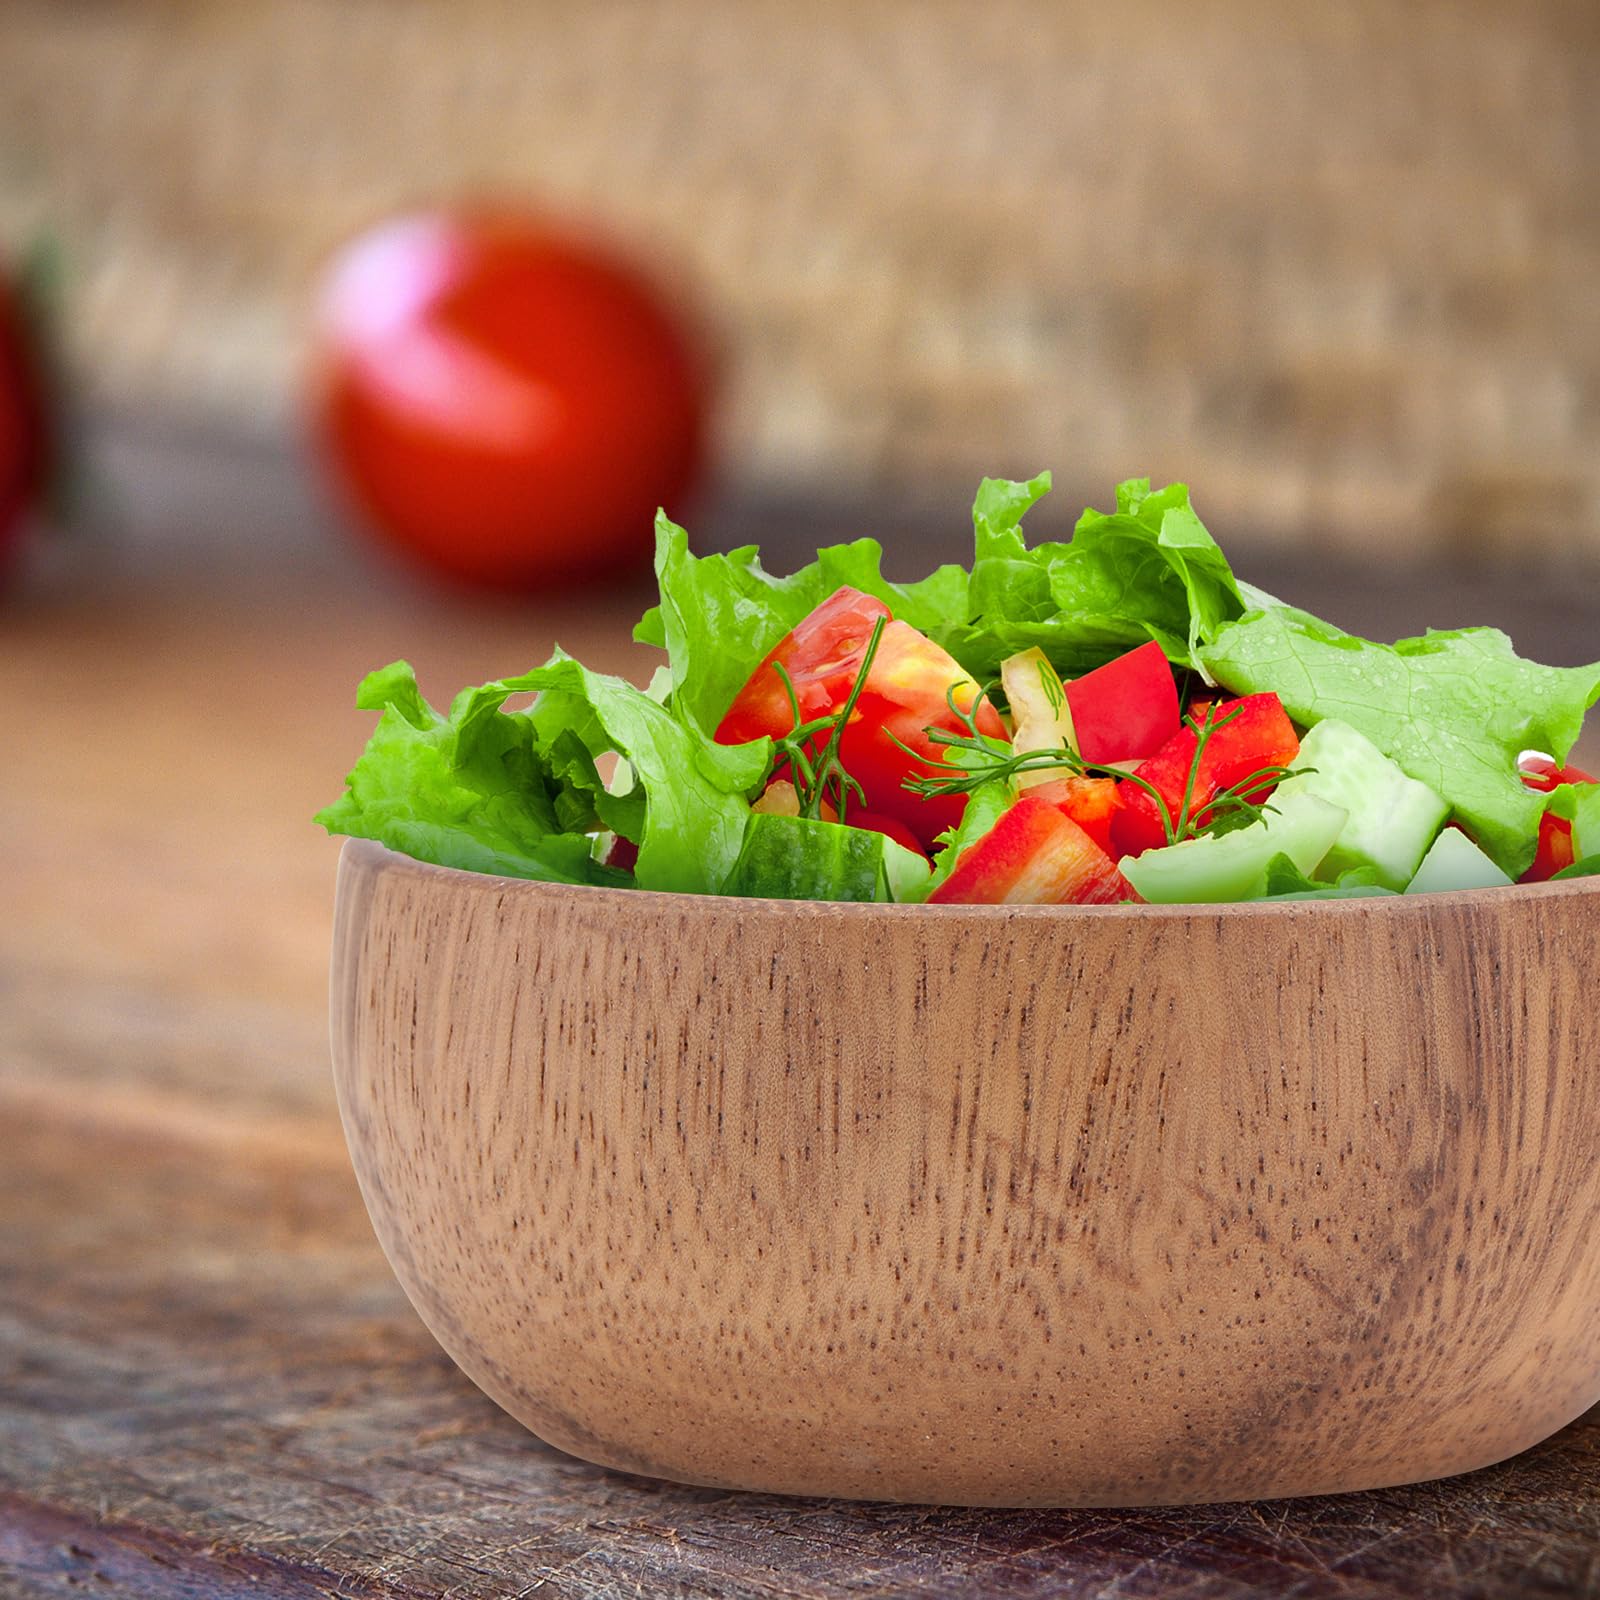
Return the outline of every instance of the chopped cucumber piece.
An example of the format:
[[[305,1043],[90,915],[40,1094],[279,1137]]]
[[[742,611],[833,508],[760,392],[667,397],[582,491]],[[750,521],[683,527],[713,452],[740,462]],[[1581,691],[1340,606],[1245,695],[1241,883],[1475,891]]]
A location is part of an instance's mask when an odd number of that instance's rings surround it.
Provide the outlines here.
[[[1458,829],[1446,829],[1431,847],[1404,893],[1417,894],[1509,886],[1513,882],[1474,842]]]
[[[1267,868],[1277,855],[1286,855],[1301,872],[1308,875],[1316,869],[1346,823],[1346,810],[1306,791],[1279,800],[1275,794],[1271,803],[1279,808],[1257,822],[1221,835],[1205,836],[1123,859],[1120,870],[1144,900],[1154,903],[1197,903],[1235,901],[1260,897],[1266,893]]]
[[[812,819],[753,812],[748,823],[742,852],[721,892],[734,896],[831,901],[883,901],[917,897],[931,870],[925,858],[877,832]]]
[[[1371,868],[1380,884],[1400,891],[1412,880],[1429,847],[1448,817],[1448,805],[1434,790],[1407,775],[1359,731],[1335,718],[1316,723],[1302,742],[1290,776],[1277,790],[1273,804],[1296,792],[1310,792],[1350,813],[1344,828],[1318,869],[1320,877],[1331,880],[1352,869]]]
[[[931,863],[927,857],[902,845],[885,835],[880,835],[882,842],[881,878],[878,898],[893,901],[919,901],[926,898],[930,885]]]

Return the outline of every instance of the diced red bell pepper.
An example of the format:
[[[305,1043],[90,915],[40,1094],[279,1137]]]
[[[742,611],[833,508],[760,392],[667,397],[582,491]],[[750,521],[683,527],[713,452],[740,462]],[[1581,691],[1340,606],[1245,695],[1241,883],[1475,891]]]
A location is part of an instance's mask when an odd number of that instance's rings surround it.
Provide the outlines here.
[[[1519,759],[1518,769],[1525,786],[1547,793],[1562,784],[1592,783],[1599,780],[1574,766],[1560,767],[1548,756],[1530,753]]]
[[[1160,750],[1180,729],[1179,701],[1174,676],[1160,645],[1151,641],[1064,685],[1078,751],[1085,761],[1098,764],[1143,759]]]
[[[1575,854],[1570,821],[1547,811],[1542,817],[1534,861],[1520,881],[1527,883],[1547,881],[1557,873],[1574,864]],[[1547,793],[1562,784],[1588,783],[1596,781],[1591,775],[1575,767],[1560,768],[1550,757],[1530,754],[1518,762],[1524,784],[1536,790]]]
[[[1527,883],[1545,882],[1575,863],[1575,852],[1570,821],[1546,811],[1541,820],[1535,859],[1520,881]]]
[[[1122,804],[1119,782],[1109,778],[1069,777],[1032,786],[1025,792],[1028,797],[1043,800],[1054,806],[1083,829],[1101,850],[1114,858],[1117,854],[1111,839],[1112,820]]]
[[[991,829],[962,855],[952,875],[928,897],[931,904],[1109,904],[1138,898],[1111,860],[1079,825],[1049,803],[1026,794],[1003,813]]]
[[[1213,730],[1201,755],[1189,802],[1189,817],[1203,823],[1210,802],[1221,788],[1234,789],[1261,769],[1288,765],[1298,753],[1299,740],[1277,694],[1264,693],[1214,705],[1208,713]],[[1159,792],[1172,824],[1178,823],[1199,739],[1194,728],[1184,727],[1134,773]],[[1135,855],[1167,844],[1167,833],[1155,797],[1139,784],[1128,780],[1121,784],[1123,805],[1112,820],[1111,836],[1118,855]],[[1247,796],[1259,802],[1273,787],[1264,783]]]

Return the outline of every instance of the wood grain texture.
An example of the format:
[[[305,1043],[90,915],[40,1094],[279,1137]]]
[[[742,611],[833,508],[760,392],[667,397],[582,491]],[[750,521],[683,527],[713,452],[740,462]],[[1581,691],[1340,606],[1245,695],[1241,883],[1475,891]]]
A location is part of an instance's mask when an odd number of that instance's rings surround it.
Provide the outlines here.
[[[721,1487],[970,1505],[1114,1505],[1225,1501],[1374,1488],[1476,1469],[1537,1443],[1599,1399],[1600,1025],[1582,981],[1600,959],[1600,887],[1590,883],[1381,903],[1187,909],[897,908],[739,902],[524,884],[431,868],[359,841],[345,847],[335,934],[332,1035],[341,1108],[369,1212],[402,1284],[447,1351],[501,1405],[557,1446],[616,1468]]]

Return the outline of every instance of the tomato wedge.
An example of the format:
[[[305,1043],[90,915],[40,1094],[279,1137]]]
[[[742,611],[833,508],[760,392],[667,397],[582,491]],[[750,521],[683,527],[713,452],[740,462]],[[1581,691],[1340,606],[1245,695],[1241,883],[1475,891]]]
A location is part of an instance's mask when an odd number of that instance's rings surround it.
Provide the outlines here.
[[[865,794],[862,810],[903,825],[926,852],[940,833],[958,822],[966,802],[964,795],[923,797],[904,788],[906,779],[924,777],[943,763],[943,749],[929,738],[927,729],[965,733],[946,696],[969,714],[980,690],[949,653],[906,623],[893,619],[887,606],[873,597],[846,586],[828,598],[774,647],[738,694],[715,733],[719,743],[738,743],[764,736],[783,737],[796,725],[778,666],[790,677],[802,722],[841,709],[855,683],[874,626],[881,617],[888,620],[850,720],[840,738],[840,761]],[[1005,729],[994,709],[985,701],[976,708],[975,724],[984,735],[1003,740]],[[845,822],[858,821],[847,807]]]
[[[793,711],[781,676],[774,668],[781,665],[791,681],[802,722],[813,720],[843,704],[854,682],[875,623],[891,616],[889,608],[876,598],[849,587],[842,587],[809,614],[768,653],[731,704],[715,734],[718,743],[738,744],[762,737],[783,737],[795,727]]]

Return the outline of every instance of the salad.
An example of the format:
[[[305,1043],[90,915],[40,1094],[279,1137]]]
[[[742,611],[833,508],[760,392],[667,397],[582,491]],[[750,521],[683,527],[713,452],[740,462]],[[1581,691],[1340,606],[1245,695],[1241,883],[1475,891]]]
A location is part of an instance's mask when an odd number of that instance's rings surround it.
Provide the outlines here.
[[[656,521],[660,602],[637,624],[635,639],[666,654],[646,689],[590,670],[558,649],[543,667],[462,691],[443,715],[426,702],[403,660],[369,675],[357,701],[381,717],[341,796],[316,819],[332,833],[369,837],[421,860],[488,873],[577,884],[807,900],[1111,905],[1370,896],[1504,885],[1600,872],[1600,783],[1565,762],[1600,691],[1600,665],[1559,669],[1523,660],[1494,628],[1433,631],[1390,645],[1359,638],[1239,581],[1179,484],[1121,483],[1113,512],[1084,511],[1071,542],[1027,544],[1022,519],[1051,484],[1047,472],[1027,482],[984,480],[974,504],[975,559],[903,585],[884,578],[876,541],[836,544],[787,578],[766,573],[754,546],[699,558],[664,513]]]

